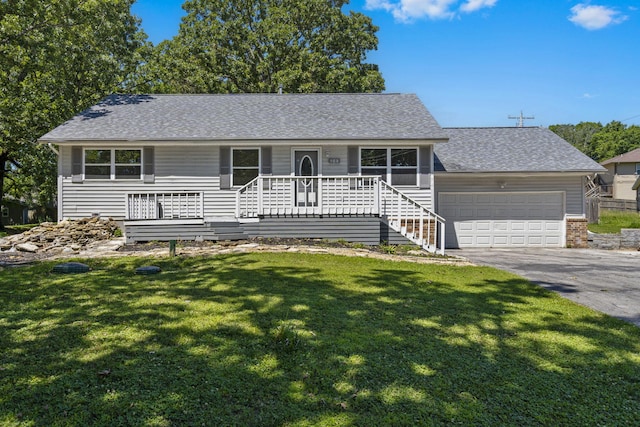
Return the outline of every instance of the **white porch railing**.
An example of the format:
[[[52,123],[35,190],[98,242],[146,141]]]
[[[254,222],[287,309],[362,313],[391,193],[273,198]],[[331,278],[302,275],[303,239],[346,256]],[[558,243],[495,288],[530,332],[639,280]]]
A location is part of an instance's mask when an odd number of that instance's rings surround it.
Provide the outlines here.
[[[398,232],[416,244],[431,252],[437,252],[444,255],[445,239],[445,220],[428,209],[385,182],[380,180],[380,216],[386,219],[389,227]]]
[[[328,177],[260,176],[238,190],[236,202],[236,217],[241,218],[254,218],[263,216],[316,215],[373,215],[383,217],[391,228],[426,250],[444,254],[445,236],[445,220],[428,209],[377,177],[334,176]]]
[[[203,218],[203,192],[177,192],[175,193],[130,193],[126,195],[126,202],[127,210],[125,220],[178,219],[190,219]]]
[[[237,218],[247,218],[274,215],[378,215],[378,187],[379,177],[334,176],[330,177],[260,176],[238,190],[237,196],[236,213]]]

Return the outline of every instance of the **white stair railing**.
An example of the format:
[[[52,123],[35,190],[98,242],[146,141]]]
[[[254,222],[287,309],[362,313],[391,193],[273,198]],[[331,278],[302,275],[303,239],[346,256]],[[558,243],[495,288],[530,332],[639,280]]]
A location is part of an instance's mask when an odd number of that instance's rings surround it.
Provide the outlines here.
[[[379,189],[380,215],[386,219],[389,227],[429,252],[444,254],[445,240],[445,220],[441,217],[392,186],[381,180]]]

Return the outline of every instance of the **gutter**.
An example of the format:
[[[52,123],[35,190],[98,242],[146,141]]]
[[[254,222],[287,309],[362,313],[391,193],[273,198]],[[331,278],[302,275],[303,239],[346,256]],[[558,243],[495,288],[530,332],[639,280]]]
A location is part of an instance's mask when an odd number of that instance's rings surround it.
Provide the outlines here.
[[[59,151],[51,144],[53,143],[49,143],[47,144],[50,149],[57,155],[59,156]]]

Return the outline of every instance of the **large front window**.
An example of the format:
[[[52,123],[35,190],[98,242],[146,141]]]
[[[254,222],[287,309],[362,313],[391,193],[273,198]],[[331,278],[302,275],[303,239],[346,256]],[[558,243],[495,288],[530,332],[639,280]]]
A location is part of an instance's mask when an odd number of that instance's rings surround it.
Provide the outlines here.
[[[142,152],[138,149],[86,149],[84,152],[84,171],[85,179],[115,179],[119,180],[134,179],[140,179],[142,167]]]
[[[245,185],[254,179],[259,175],[259,167],[260,157],[258,149],[233,149],[232,154],[232,176],[233,178],[232,185],[237,186]]]
[[[413,148],[363,148],[361,151],[361,175],[369,175],[380,176],[385,180],[393,185],[416,185],[418,168],[417,149]]]

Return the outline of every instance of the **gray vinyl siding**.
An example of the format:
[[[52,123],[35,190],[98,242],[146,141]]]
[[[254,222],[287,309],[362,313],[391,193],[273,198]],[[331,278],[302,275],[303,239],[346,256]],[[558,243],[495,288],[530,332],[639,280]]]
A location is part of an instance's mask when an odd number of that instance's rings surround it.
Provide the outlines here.
[[[86,180],[81,183],[71,183],[71,148],[66,146],[60,147],[60,169],[62,173],[61,197],[62,201],[62,218],[74,219],[88,217],[94,214],[120,219],[125,217],[126,207],[125,193],[184,192],[204,192],[204,216],[227,216],[235,214],[235,191],[220,191],[218,147],[200,146],[175,146],[159,146],[155,148],[155,183],[145,183],[141,180],[119,180]]]
[[[615,164],[615,173],[619,175],[635,175],[636,173],[636,163],[617,163],[619,164]]]
[[[237,187],[226,190],[220,190],[220,151],[218,146],[174,144],[164,145],[155,146],[155,179],[153,183],[146,183],[141,180],[87,180],[77,183],[72,182],[72,151],[70,146],[60,146],[59,168],[61,175],[60,201],[62,206],[60,218],[75,219],[89,217],[95,214],[118,219],[124,218],[126,213],[126,193],[137,193],[204,192],[204,218],[235,216]],[[309,148],[321,148],[320,156],[323,176],[348,175],[347,144],[338,146],[317,144],[313,145],[309,144]],[[272,149],[273,175],[290,175],[292,171],[292,149],[304,146],[273,144]],[[416,185],[399,188],[410,197],[428,208],[432,208],[432,189],[419,189]],[[338,159],[336,163],[329,163],[329,158]],[[86,146],[97,147],[97,143]]]
[[[478,174],[451,174],[443,173],[435,175],[436,200],[436,212],[438,212],[437,201],[437,194],[443,192],[545,192],[560,191],[565,193],[565,214],[572,216],[581,216],[584,212],[584,184],[582,176],[567,174],[536,176],[519,176],[501,175],[485,176]],[[499,182],[504,183],[506,188],[501,189]]]
[[[314,218],[296,217],[294,218],[263,218],[259,222],[239,223],[234,221],[228,222],[206,222],[202,224],[180,224],[179,220],[172,224],[168,223],[156,224],[148,222],[143,223],[129,222],[125,223],[125,232],[127,243],[154,241],[167,241],[171,240],[194,241],[209,240],[213,241],[226,240],[242,240],[260,237],[268,238],[321,239],[332,241],[340,240],[371,245],[377,245],[383,242],[387,242],[391,244],[412,244],[409,240],[389,228],[379,217],[336,217]]]
[[[244,228],[250,237],[278,238],[311,238],[333,240],[344,240],[350,242],[357,242],[372,245],[380,244],[380,219],[376,217],[326,217],[322,218],[310,217],[294,217],[292,218],[266,218],[254,223],[244,224]]]

